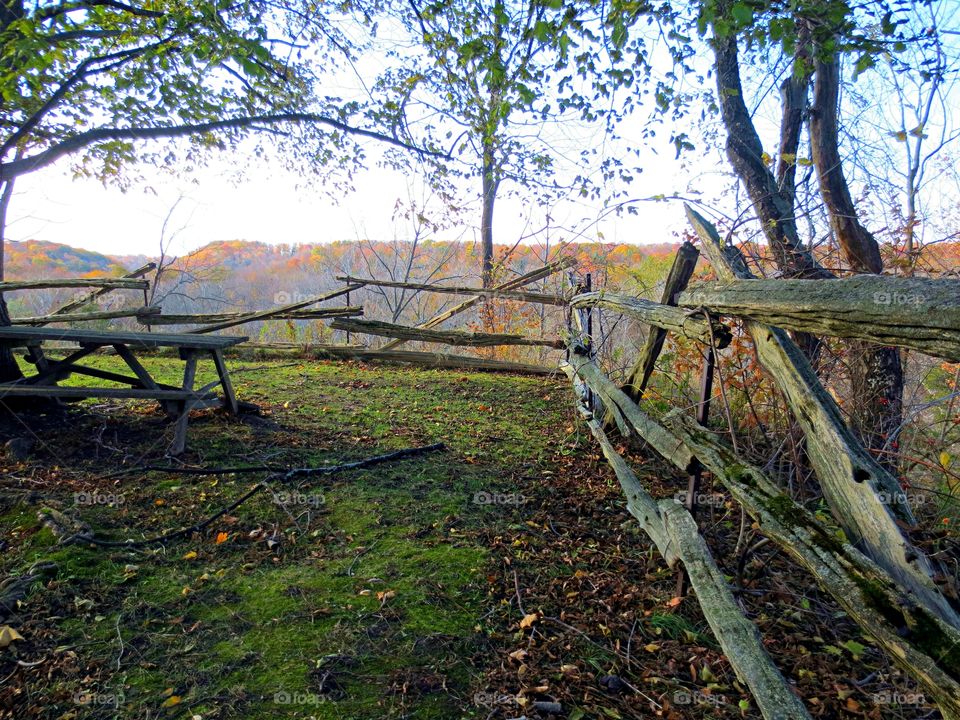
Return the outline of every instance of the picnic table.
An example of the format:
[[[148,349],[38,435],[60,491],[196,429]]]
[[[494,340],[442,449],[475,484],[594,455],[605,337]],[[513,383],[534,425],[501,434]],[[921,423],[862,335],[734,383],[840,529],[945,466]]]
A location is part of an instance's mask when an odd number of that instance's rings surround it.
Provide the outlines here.
[[[222,351],[249,338],[187,334],[120,332],[102,332],[93,330],[19,326],[0,326],[0,347],[26,347],[29,361],[36,366],[37,373],[9,383],[0,383],[0,402],[6,397],[86,398],[90,397],[156,399],[176,423],[171,453],[178,454],[185,450],[188,415],[192,409],[224,405],[234,414],[238,414],[238,405]],[[182,382],[179,387],[156,381],[135,356],[135,351],[174,347],[185,364]],[[101,348],[112,348],[132,372],[130,376],[80,364],[81,360]],[[213,359],[219,379],[198,389],[194,388],[198,359],[207,356]],[[59,386],[58,382],[73,374],[78,374],[118,383],[127,387]],[[59,360],[47,358],[42,346],[52,342],[73,343],[80,346]],[[219,384],[223,391],[223,399],[218,398],[213,390]]]

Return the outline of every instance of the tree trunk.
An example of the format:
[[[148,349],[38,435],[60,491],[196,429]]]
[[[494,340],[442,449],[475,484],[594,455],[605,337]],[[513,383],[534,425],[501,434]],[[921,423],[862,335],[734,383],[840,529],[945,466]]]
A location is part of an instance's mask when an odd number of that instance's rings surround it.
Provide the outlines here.
[[[817,263],[813,256],[800,241],[795,219],[793,195],[780,186],[764,159],[763,147],[744,100],[739,68],[737,37],[730,33],[716,37],[713,42],[718,95],[722,118],[727,132],[726,152],[732,166],[747,190],[778,267],[789,277],[828,278],[832,275]],[[781,140],[781,145],[790,145],[790,139]],[[794,98],[792,90],[788,97]]]
[[[493,225],[494,211],[499,180],[496,176],[492,148],[487,145],[484,149],[482,165],[482,204],[481,227],[482,267],[482,285],[485,290],[493,286],[494,250]]]
[[[819,54],[815,65],[816,71],[813,111],[809,120],[812,159],[817,172],[821,195],[830,218],[831,227],[852,270],[858,273],[881,274],[883,267],[878,241],[860,222],[843,172],[838,143],[838,123],[840,71],[836,53],[827,61]],[[865,444],[872,449],[884,448],[902,421],[903,372],[899,350],[855,341],[848,346],[852,420]],[[890,468],[896,467],[896,455],[884,454],[881,459]]]
[[[726,150],[729,161],[746,189],[779,269],[785,276],[813,279],[827,279],[834,276],[821,266],[800,239],[796,223],[795,200],[795,167],[809,79],[808,64],[808,42],[805,34],[801,33],[791,75],[781,86],[782,120],[777,173],[776,178],[768,167],[760,139],[744,99],[739,66],[737,36],[729,33],[717,35],[713,42],[718,99],[727,136]],[[817,366],[820,344],[816,337],[805,333],[795,333],[794,338],[813,366]]]
[[[9,180],[2,183],[2,191],[0,191],[0,283],[4,278],[5,250],[6,236],[5,238],[7,212],[13,192],[14,180]],[[0,382],[7,382],[19,379],[23,376],[10,346],[0,346]],[[0,291],[0,326],[8,326],[12,324],[4,295]],[[10,5],[6,3],[3,7],[5,11],[9,11]]]

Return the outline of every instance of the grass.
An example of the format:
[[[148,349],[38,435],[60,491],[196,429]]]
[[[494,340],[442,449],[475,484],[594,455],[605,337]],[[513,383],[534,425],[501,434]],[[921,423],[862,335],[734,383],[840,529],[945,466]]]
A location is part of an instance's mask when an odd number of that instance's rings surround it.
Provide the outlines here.
[[[206,466],[269,463],[293,467],[331,463],[441,441],[447,451],[273,490],[287,493],[285,506],[265,492],[195,536],[141,551],[95,549],[77,544],[61,546],[36,515],[46,505],[89,524],[100,536],[112,539],[151,536],[203,518],[233,500],[261,476],[197,476],[137,471],[117,479],[103,479],[108,471],[169,462],[162,457],[172,437],[166,420],[147,404],[87,401],[64,416],[36,417],[29,431],[11,421],[6,435],[35,434],[37,443],[31,459],[9,468],[0,522],[7,549],[2,561],[4,575],[19,574],[41,559],[56,561],[59,570],[47,589],[36,588],[20,611],[25,642],[14,647],[23,654],[49,653],[52,673],[27,676],[22,710],[43,716],[128,717],[363,718],[386,717],[437,718],[486,714],[471,701],[487,633],[489,549],[475,532],[518,523],[517,507],[477,505],[475,495],[514,492],[517,475],[536,477],[549,468],[570,419],[562,388],[552,381],[522,377],[321,363],[232,361],[237,397],[263,407],[263,417],[233,418],[210,410],[190,422],[188,463]],[[149,357],[144,364],[162,382],[178,382],[180,362]],[[119,499],[113,506],[77,504],[75,493]],[[116,359],[100,356],[95,365],[118,371]],[[213,380],[212,366],[199,372],[198,385]],[[43,499],[18,491],[36,489]]]
[[[36,582],[7,623],[24,637],[0,652],[0,720],[28,718],[346,719],[546,718],[533,703],[561,701],[567,718],[757,718],[756,704],[719,649],[693,597],[676,598],[676,577],[624,509],[622,494],[596,445],[577,427],[566,382],[541,378],[305,361],[233,360],[230,364],[239,398],[260,405],[261,413],[235,417],[210,409],[191,418],[186,456],[176,461],[164,455],[172,440],[171,423],[149,403],[88,400],[65,411],[0,416],[0,443],[15,437],[36,441],[27,460],[0,459],[0,577],[21,575],[38,562],[56,562],[56,571]],[[906,709],[878,703],[883,693],[915,694],[917,688],[871,648],[858,661],[841,649],[870,640],[782,554],[771,547],[756,550],[745,569],[742,601],[783,673],[821,717],[926,718],[932,709],[925,700]],[[51,509],[68,523],[83,522],[105,539],[147,538],[188,526],[223,508],[265,477],[261,474],[189,475],[144,467],[182,462],[199,467],[273,464],[287,468],[324,465],[437,442],[446,443],[445,451],[331,476],[317,476],[270,488],[189,537],[137,550],[62,543],[37,515]],[[733,572],[739,513],[724,504],[700,519],[722,570]],[[655,497],[673,497],[688,480],[625,446],[640,479]],[[156,356],[144,362],[160,381],[178,383],[182,363]],[[96,365],[117,371],[116,358],[95,357]],[[201,367],[198,384],[213,380],[213,367]]]

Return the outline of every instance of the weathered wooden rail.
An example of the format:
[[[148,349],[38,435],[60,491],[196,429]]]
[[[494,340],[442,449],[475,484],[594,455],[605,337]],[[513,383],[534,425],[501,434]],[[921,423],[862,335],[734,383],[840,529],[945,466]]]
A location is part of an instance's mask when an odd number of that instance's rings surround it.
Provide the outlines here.
[[[615,423],[624,433],[635,435],[695,483],[702,471],[710,472],[753,519],[758,530],[798,562],[896,664],[900,665],[939,706],[944,718],[960,719],[960,620],[956,598],[945,584],[943,568],[912,544],[905,530],[916,523],[898,481],[874,459],[842,419],[840,410],[784,328],[881,342],[955,360],[960,328],[960,281],[868,277],[826,281],[771,281],[752,279],[741,255],[721,241],[711,224],[688,208],[688,215],[719,282],[686,288],[698,255],[692,246],[683,246],[671,272],[660,304],[606,292],[580,293],[569,302],[574,309],[603,308],[649,325],[652,331],[621,388],[597,366],[587,321],[576,313],[570,328],[568,373],[581,400],[581,413],[626,493],[628,508],[669,563],[683,566],[709,623],[738,677],[749,687],[766,718],[810,717],[766,652],[755,627],[740,611],[695,525],[694,492],[687,492],[687,508],[674,500],[654,500],[607,437],[605,427]],[[845,538],[840,539],[763,472],[738,456],[705,427],[713,370],[731,333],[718,320],[723,315],[741,318],[762,366],[777,385],[804,434],[809,462]],[[642,410],[642,396],[668,333],[691,339],[703,347],[704,379],[697,421],[676,410],[659,421]]]
[[[340,356],[366,360],[420,364],[436,367],[451,367],[551,374],[555,372],[555,367],[440,353],[399,351],[394,349],[409,341],[481,348],[501,346],[527,346],[563,349],[566,344],[558,338],[527,337],[508,333],[477,332],[438,328],[441,324],[479,304],[493,300],[504,300],[551,305],[566,305],[566,299],[560,295],[522,291],[523,287],[577,265],[573,257],[564,257],[491,288],[481,288],[383,280],[350,276],[337,276],[352,288],[369,286],[396,288],[429,293],[467,295],[467,299],[443,310],[415,326],[402,325],[378,320],[338,318],[331,324],[332,329],[345,331],[348,345],[353,335],[362,334],[392,338],[380,347],[359,353],[354,350],[326,351]]]

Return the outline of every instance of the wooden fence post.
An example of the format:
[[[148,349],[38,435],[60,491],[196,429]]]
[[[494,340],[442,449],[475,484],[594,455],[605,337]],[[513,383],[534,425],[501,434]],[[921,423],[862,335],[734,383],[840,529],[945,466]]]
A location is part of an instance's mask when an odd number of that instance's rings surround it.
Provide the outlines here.
[[[699,425],[706,427],[708,423],[716,359],[715,352],[713,346],[708,346],[702,369],[699,400],[697,405],[696,420]],[[688,478],[687,492],[683,503],[695,521],[697,517],[698,497],[700,493],[703,468],[699,461],[695,460]],[[677,598],[684,595],[686,576],[684,569],[680,567],[677,574]]]

